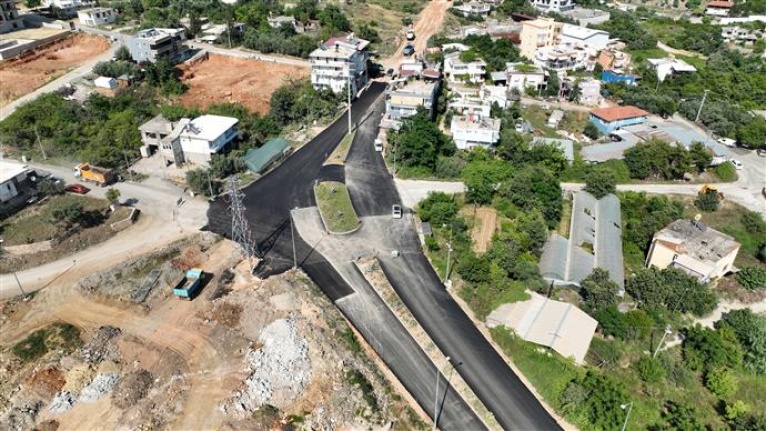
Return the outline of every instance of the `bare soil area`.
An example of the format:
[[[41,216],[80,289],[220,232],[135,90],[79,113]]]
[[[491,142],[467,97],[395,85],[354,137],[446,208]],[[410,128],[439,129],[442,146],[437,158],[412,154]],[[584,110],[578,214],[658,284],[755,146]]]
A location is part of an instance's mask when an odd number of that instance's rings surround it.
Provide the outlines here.
[[[290,422],[297,429],[380,429],[396,419],[396,428],[415,429],[424,427],[359,348],[338,310],[302,273],[292,272],[264,280],[253,279],[246,264],[237,263],[232,243],[204,235],[155,253],[134,258],[102,273],[93,274],[76,284],[55,284],[29,298],[0,302],[0,422],[12,429],[279,429]],[[22,359],[13,348],[21,342],[28,350],[49,340],[36,341],[29,335],[63,321],[77,327],[81,339],[62,348],[51,345],[38,356]],[[208,273],[201,293],[191,301],[176,300],[170,288],[189,265],[198,265]],[[135,303],[131,299],[152,268],[163,272],[143,303]]]
[[[182,81],[191,88],[179,99],[184,106],[205,108],[210,105],[224,102],[241,103],[253,112],[264,114],[268,112],[271,95],[277,88],[290,80],[300,79],[308,76],[310,72],[309,68],[254,60],[229,57],[214,54],[210,54],[208,59],[190,66],[182,66]]]
[[[491,208],[484,207],[476,209],[476,215],[475,224],[471,234],[473,241],[473,247],[474,251],[481,254],[487,252],[492,239],[493,235],[497,229],[497,223],[498,219],[497,212]]]
[[[387,68],[397,68],[404,58],[402,51],[406,43],[412,43],[415,47],[415,53],[422,53],[427,46],[427,41],[441,30],[444,22],[447,11],[452,5],[452,1],[439,0],[429,1],[428,4],[421,12],[413,26],[413,29],[416,35],[416,40],[412,42],[402,41],[392,56],[382,60],[381,63]]]
[[[42,49],[27,57],[17,60],[0,62],[0,107],[4,106],[16,99],[37,89],[50,81],[83,64],[109,49],[110,45],[109,41],[103,37],[82,33],[78,33]]]

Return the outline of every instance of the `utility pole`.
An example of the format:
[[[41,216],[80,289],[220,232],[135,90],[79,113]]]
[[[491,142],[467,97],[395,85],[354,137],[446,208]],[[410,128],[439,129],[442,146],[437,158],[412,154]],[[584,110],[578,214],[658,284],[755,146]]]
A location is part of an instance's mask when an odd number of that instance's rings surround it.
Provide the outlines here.
[[[709,91],[708,89],[704,90],[703,98],[697,112],[694,122],[696,123],[698,122],[701,115],[702,109],[705,103],[707,95]]]
[[[20,290],[23,296],[27,296],[22,287],[22,284],[21,284],[16,271],[14,271],[13,274],[16,280]]]
[[[624,431],[626,430],[630,414],[632,409],[633,403],[634,402],[630,402],[630,403],[620,405],[621,409],[625,410],[627,407],[627,412],[625,420],[621,430]]]
[[[35,125],[34,128],[35,133],[37,141],[39,146],[44,160],[47,160],[47,156],[41,141],[37,125]]]
[[[451,258],[452,247],[451,242],[446,243],[448,250],[448,257],[446,267],[444,282],[446,284],[449,279],[450,264]]]
[[[207,170],[208,182],[210,196],[211,200],[214,196],[212,185],[210,169]]]
[[[351,83],[351,79],[353,71],[354,70],[350,67],[349,66],[348,83],[348,133],[350,134],[352,130],[352,121],[351,102],[352,98],[351,97],[352,90]]]

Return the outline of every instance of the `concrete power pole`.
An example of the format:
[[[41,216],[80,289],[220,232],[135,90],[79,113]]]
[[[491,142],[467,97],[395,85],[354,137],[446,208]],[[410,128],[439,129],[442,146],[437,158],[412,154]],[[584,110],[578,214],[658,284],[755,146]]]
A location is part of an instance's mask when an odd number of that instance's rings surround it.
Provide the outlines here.
[[[705,103],[707,95],[709,91],[708,89],[704,90],[703,98],[697,112],[694,122],[696,123],[698,122],[701,115],[702,109]]]

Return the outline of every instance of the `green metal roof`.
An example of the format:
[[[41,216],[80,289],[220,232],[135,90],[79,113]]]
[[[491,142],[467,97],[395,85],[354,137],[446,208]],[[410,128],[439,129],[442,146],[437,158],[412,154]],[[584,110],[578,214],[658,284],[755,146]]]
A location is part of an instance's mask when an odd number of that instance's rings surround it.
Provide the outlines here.
[[[276,138],[269,141],[261,147],[257,149],[250,149],[243,158],[243,160],[248,169],[256,173],[262,173],[291,146],[288,142],[281,138]]]

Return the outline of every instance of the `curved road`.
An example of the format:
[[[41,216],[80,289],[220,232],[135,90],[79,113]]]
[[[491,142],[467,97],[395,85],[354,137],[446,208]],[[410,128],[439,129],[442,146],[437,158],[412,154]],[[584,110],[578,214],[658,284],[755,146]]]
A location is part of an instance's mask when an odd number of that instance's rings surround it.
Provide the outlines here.
[[[443,288],[439,279],[422,253],[413,226],[406,226],[403,235],[393,235],[369,246],[379,250],[400,249],[406,257],[398,259],[387,258],[387,253],[380,253],[379,259],[393,286],[411,311],[444,354],[452,358],[458,372],[505,429],[540,430],[559,430],[558,425],[502,359]],[[316,178],[337,177],[337,173],[322,167],[322,162],[347,132],[345,119],[341,118],[277,168],[243,191],[252,233],[263,255],[263,262],[256,270],[262,277],[292,268],[291,230],[289,210],[315,205],[311,186]],[[298,263],[349,318],[376,350],[422,407],[430,414],[433,408],[433,376],[436,371],[428,357],[402,348],[401,340],[387,341],[379,331],[379,323],[368,320],[381,312],[353,314],[353,309],[344,305],[363,293],[363,286],[347,284],[348,275],[341,276],[328,261],[338,256],[323,256],[296,236]],[[359,123],[368,107],[376,106],[377,110],[359,126],[346,166],[345,178],[357,211],[361,218],[390,221],[391,204],[399,201],[399,196],[379,154],[374,152],[372,144],[382,110],[380,96],[383,85],[374,84],[354,105],[354,121]],[[438,424],[445,429],[470,430],[482,428],[468,413],[455,414],[464,410],[462,401],[451,400]],[[209,229],[230,237],[230,217],[226,202],[222,200],[211,205]]]

